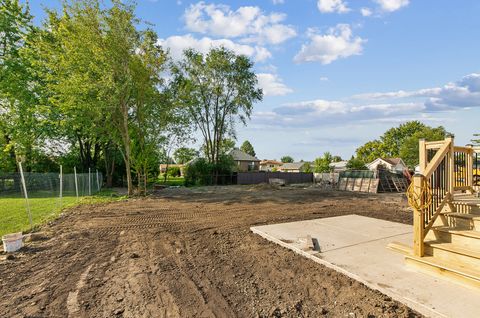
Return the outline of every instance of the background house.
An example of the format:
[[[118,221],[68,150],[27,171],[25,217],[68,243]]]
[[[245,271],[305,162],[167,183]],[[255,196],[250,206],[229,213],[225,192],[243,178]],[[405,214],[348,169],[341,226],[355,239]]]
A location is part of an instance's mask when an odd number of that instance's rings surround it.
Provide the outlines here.
[[[378,158],[366,165],[368,169],[374,171],[378,170],[378,166],[383,166],[385,169],[395,173],[403,173],[404,170],[408,168],[401,158]]]
[[[167,172],[167,165],[169,169],[177,167],[180,169],[180,176],[183,176],[184,174],[185,165],[183,164],[160,164],[159,167],[160,173],[163,174]]]
[[[334,172],[339,172],[347,170],[347,167],[348,161],[341,161],[337,162],[333,162],[329,164],[329,166],[332,170]]]
[[[304,172],[308,165],[310,165],[310,163],[308,162],[295,162],[293,163],[284,163],[281,167],[280,165],[279,171],[284,172]]]
[[[239,149],[233,149],[230,153],[235,163],[235,169],[237,172],[254,171],[259,171],[260,164],[260,160],[259,159],[244,152]]]
[[[273,160],[264,160],[260,162],[260,170],[262,171],[266,171],[279,170],[280,166],[284,165],[282,164],[284,163],[279,161]]]

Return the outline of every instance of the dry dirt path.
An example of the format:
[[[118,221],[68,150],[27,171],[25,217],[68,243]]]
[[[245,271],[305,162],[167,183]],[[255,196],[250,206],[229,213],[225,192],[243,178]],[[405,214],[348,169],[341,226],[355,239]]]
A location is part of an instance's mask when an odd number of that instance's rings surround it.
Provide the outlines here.
[[[389,317],[416,317],[416,312],[349,278],[266,241],[250,232],[248,227],[255,225],[334,216],[353,213],[411,224],[411,214],[406,211],[404,202],[399,195],[368,195],[334,192],[322,192],[317,189],[288,189],[276,190],[259,187],[212,187],[195,189],[171,189],[145,199],[136,199],[96,206],[79,207],[42,230],[44,238],[31,243],[14,260],[0,261],[0,317],[276,317],[350,317]]]

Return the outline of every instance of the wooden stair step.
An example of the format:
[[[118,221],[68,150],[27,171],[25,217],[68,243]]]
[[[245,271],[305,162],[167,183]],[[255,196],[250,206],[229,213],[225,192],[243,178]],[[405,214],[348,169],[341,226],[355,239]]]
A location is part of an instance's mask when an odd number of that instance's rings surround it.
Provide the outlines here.
[[[405,261],[408,265],[413,266],[425,273],[445,278],[454,282],[473,287],[480,288],[480,272],[467,267],[462,266],[456,263],[438,259],[432,256],[418,257],[411,255],[405,256]]]
[[[387,245],[387,248],[405,255],[411,255],[412,253],[412,247],[406,244],[399,242],[395,242],[397,241],[393,242],[392,242]]]
[[[451,243],[447,243],[440,241],[425,241],[425,254],[443,260],[453,262],[457,264],[463,264],[464,267],[469,268],[473,270],[480,269],[480,251],[476,251],[468,248]]]
[[[458,246],[464,247],[474,251],[480,252],[480,231],[473,230],[455,227],[441,226],[435,226],[437,227],[432,227],[432,231],[428,232],[426,239],[431,241],[435,240],[440,241],[447,243],[452,243]]]
[[[443,214],[447,217],[448,221],[448,224],[453,227],[457,226],[460,227],[465,227],[465,229],[469,229],[479,231],[480,229],[480,214],[469,213],[449,212],[451,213],[447,213]]]

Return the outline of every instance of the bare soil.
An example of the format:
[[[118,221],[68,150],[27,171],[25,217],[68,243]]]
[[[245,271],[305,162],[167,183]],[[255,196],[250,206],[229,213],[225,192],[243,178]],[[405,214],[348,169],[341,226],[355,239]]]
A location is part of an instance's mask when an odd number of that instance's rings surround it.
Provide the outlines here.
[[[83,206],[70,211],[51,224],[43,228],[14,259],[0,261],[0,317],[271,317],[415,317],[420,316],[407,307],[343,275],[269,242],[252,233],[249,228],[254,225],[354,214],[411,224],[412,218],[401,195],[372,195],[343,192],[324,191],[314,188],[292,188],[274,189],[267,186],[231,186],[188,189],[167,189],[145,198],[92,206]]]

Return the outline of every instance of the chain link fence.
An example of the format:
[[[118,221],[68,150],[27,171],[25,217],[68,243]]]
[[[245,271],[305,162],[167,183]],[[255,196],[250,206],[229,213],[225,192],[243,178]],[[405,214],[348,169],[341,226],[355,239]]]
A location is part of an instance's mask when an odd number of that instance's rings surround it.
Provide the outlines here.
[[[35,173],[23,172],[17,173],[0,173],[0,235],[17,231],[26,230],[51,218],[56,215],[64,208],[72,205],[76,203],[84,197],[90,196],[95,194],[101,190],[103,182],[103,175],[97,171],[86,173],[75,173],[71,174],[55,173]]]

